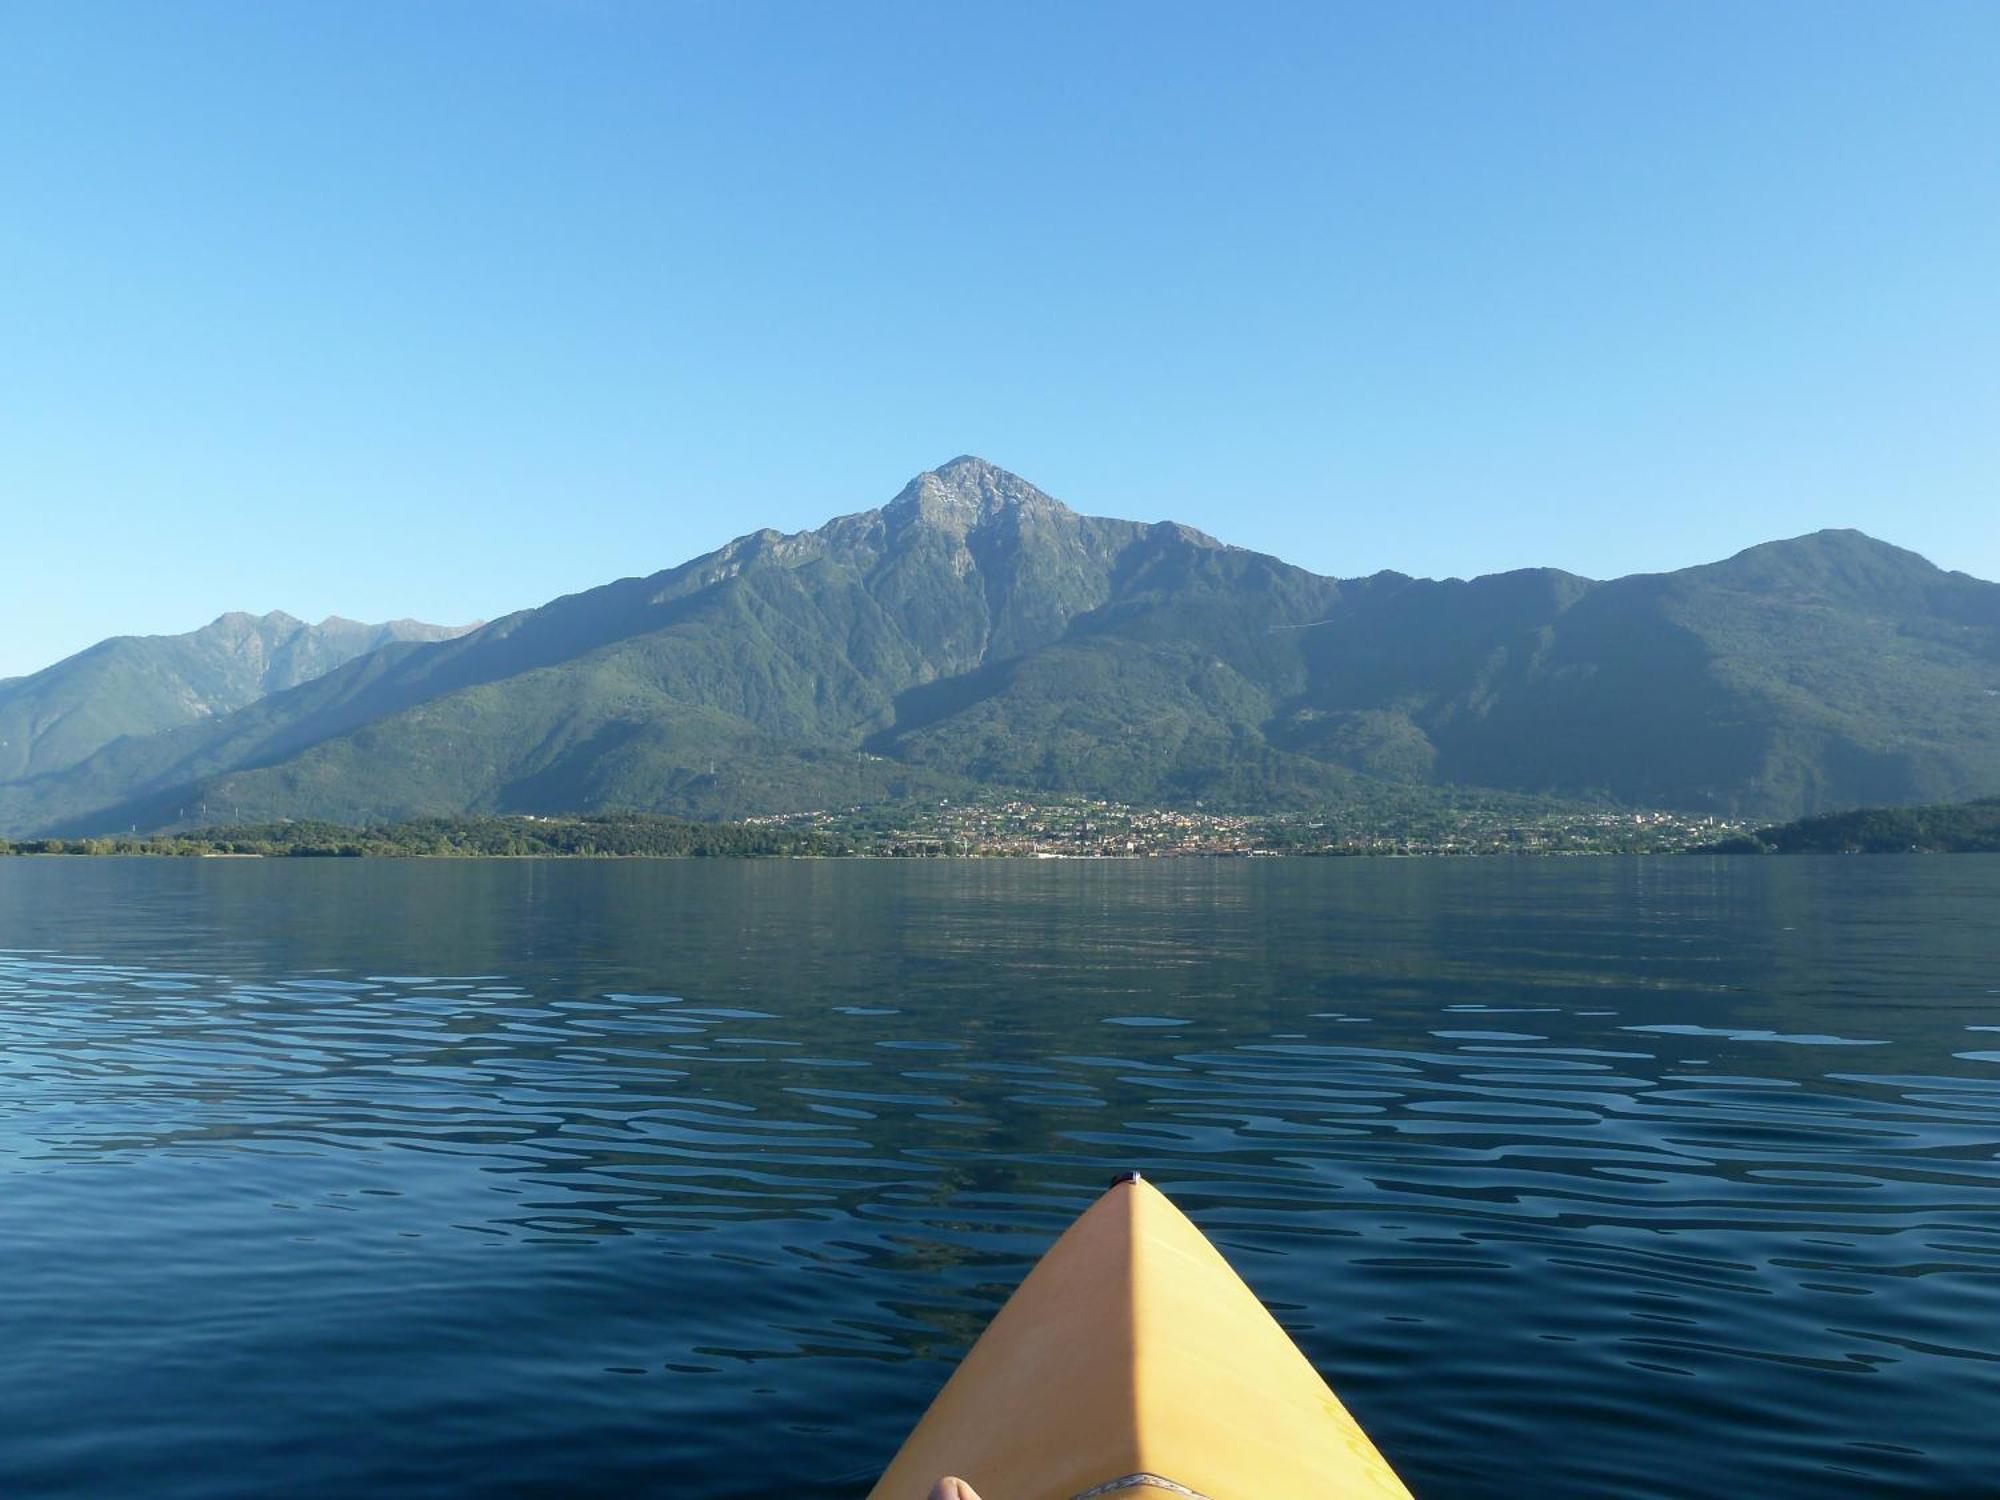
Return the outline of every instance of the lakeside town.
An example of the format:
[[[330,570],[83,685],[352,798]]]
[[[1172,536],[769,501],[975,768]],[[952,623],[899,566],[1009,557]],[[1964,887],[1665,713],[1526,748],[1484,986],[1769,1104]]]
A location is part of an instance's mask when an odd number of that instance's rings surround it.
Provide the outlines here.
[[[1364,804],[1330,810],[1257,814],[1138,806],[1078,797],[994,799],[901,803],[757,816],[730,823],[705,823],[659,814],[623,812],[576,815],[518,814],[425,817],[355,826],[306,819],[109,836],[0,839],[0,855],[263,857],[535,857],[1134,858],[1296,856],[1443,856],[1677,853],[1748,841],[1749,824],[1700,815],[1496,802],[1414,801]]]
[[[747,818],[744,825],[813,834],[847,843],[855,852],[897,857],[1139,857],[1308,855],[1411,856],[1525,854],[1676,853],[1743,834],[1750,824],[1711,816],[1647,810],[1428,805],[1387,811],[1373,807],[1346,812],[1251,814],[1143,807],[1087,798],[942,801],[922,806],[796,813]]]

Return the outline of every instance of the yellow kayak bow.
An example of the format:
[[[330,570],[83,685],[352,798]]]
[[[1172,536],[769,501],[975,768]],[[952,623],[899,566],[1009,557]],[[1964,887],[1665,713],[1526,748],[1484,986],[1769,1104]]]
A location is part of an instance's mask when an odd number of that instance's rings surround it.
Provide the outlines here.
[[[1121,1178],[1067,1230],[1018,1288],[964,1359],[870,1494],[870,1500],[923,1500],[942,1475],[962,1476],[987,1500],[1078,1500],[1130,1491],[1133,1500],[1149,1491],[1212,1500],[1411,1500],[1410,1493],[1316,1371],[1213,1245],[1164,1195],[1133,1173]]]

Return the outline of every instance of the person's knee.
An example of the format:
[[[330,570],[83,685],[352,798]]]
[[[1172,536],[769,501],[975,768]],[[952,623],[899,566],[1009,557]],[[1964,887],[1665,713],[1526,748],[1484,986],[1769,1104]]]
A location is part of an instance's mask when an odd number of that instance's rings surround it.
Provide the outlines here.
[[[979,1496],[968,1483],[954,1476],[947,1476],[939,1480],[931,1492],[928,1500],[980,1500]]]

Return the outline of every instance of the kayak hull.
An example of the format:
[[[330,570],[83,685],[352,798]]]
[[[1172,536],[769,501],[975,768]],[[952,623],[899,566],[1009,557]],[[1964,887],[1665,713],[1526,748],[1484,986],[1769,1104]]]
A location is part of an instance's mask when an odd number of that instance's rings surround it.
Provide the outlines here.
[[[1333,1392],[1217,1250],[1163,1194],[1135,1177],[1112,1186],[1052,1247],[977,1341],[870,1494],[870,1500],[923,1500],[940,1476],[960,1475],[987,1500],[1072,1500],[1129,1491],[1135,1500],[1161,1492],[1227,1500],[1410,1500],[1409,1492]]]

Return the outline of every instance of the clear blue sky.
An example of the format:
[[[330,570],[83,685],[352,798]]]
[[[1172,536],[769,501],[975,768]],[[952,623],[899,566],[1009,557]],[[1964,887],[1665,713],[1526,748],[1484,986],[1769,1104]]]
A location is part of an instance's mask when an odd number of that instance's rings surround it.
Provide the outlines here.
[[[1090,511],[1189,523],[1325,572],[1461,574],[1546,563],[1598,576],[1687,564],[1826,525],[1854,525],[1991,579],[2000,560],[2000,5],[1981,3],[1169,4],[683,4],[574,0],[175,3],[24,0],[0,12],[0,674],[27,671],[109,633],[189,629],[226,608],[459,621],[673,563],[757,525],[797,528],[886,500],[912,472],[971,450]]]

